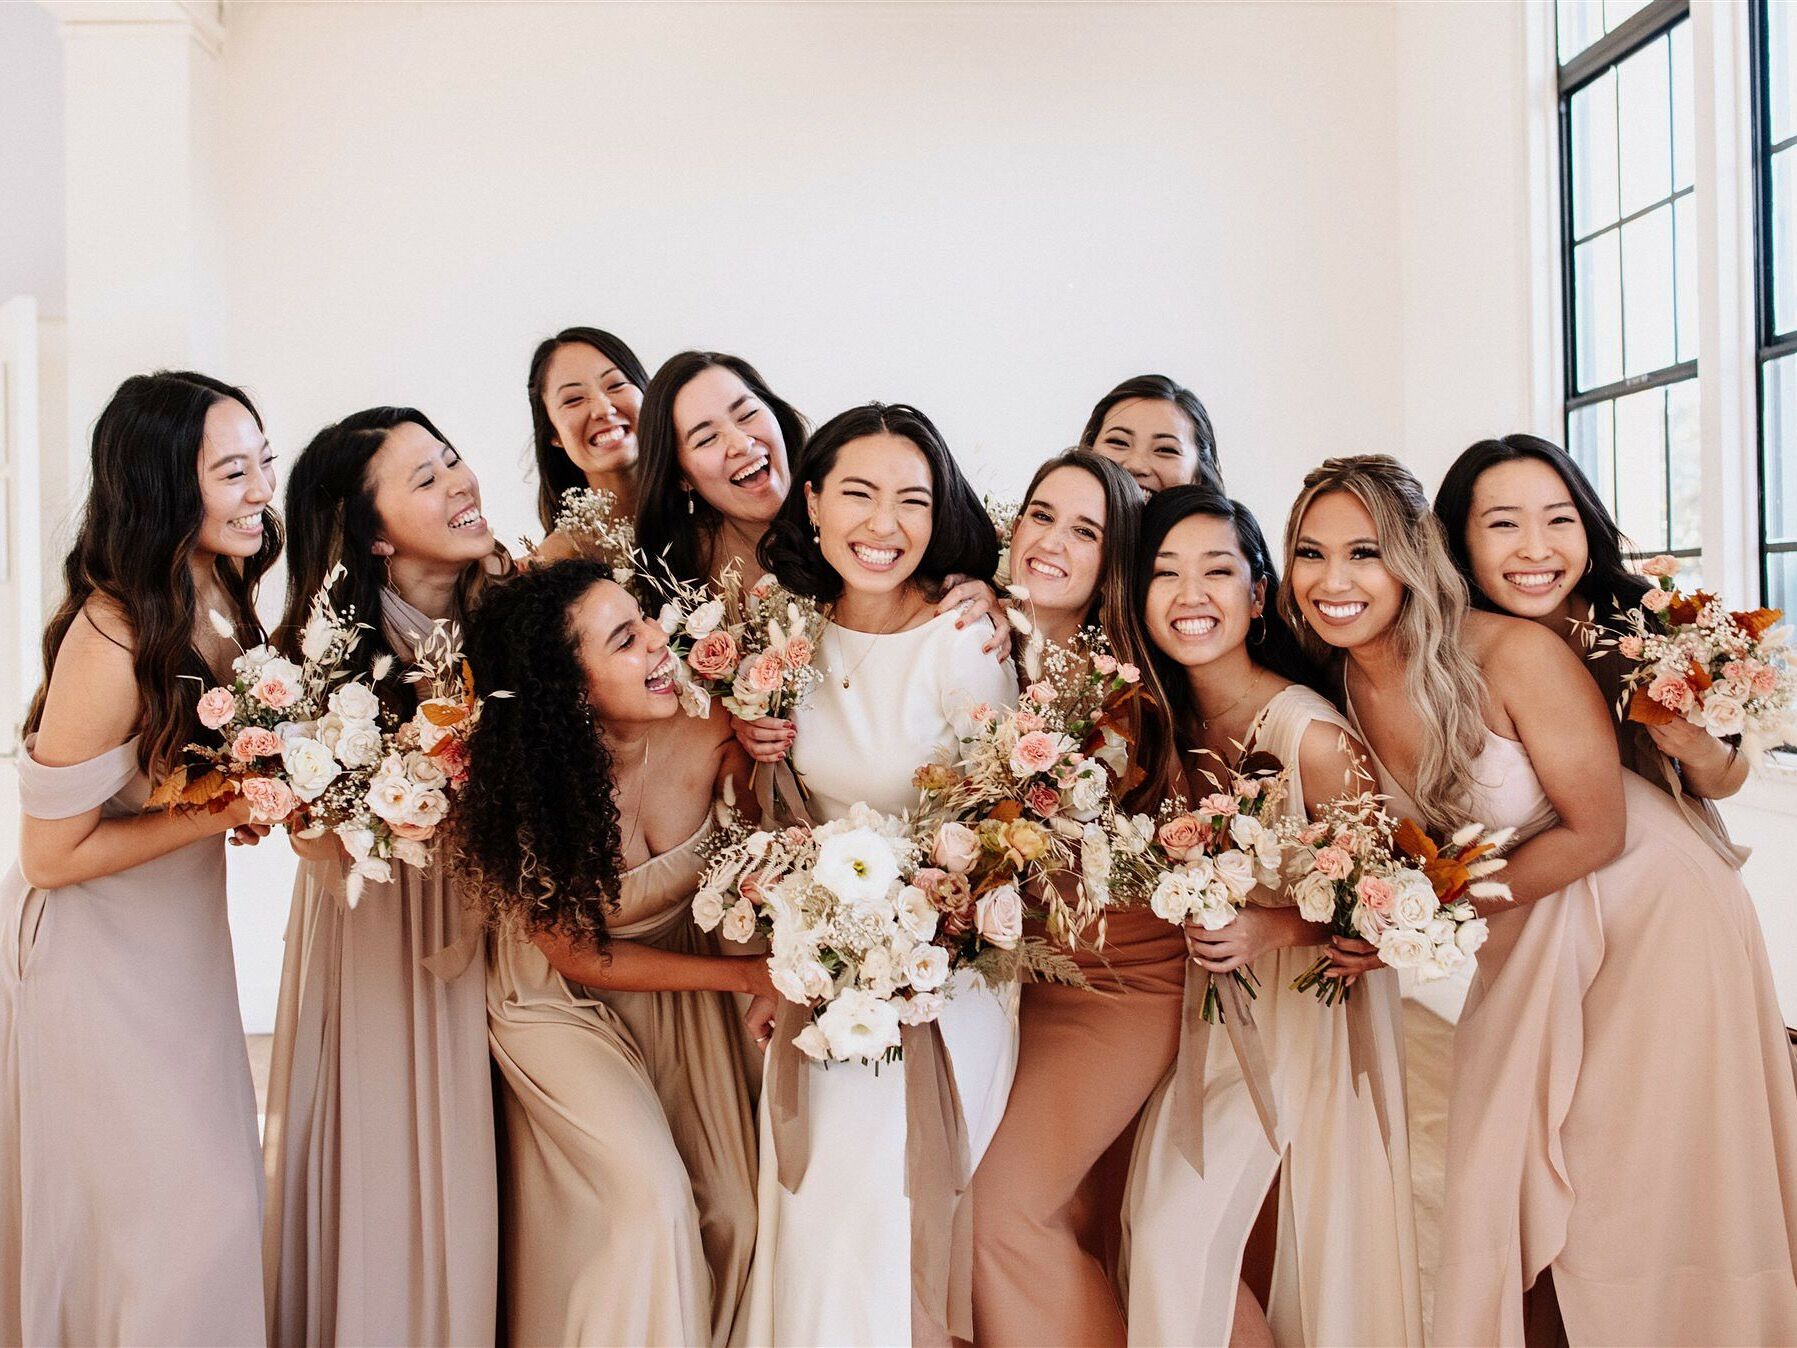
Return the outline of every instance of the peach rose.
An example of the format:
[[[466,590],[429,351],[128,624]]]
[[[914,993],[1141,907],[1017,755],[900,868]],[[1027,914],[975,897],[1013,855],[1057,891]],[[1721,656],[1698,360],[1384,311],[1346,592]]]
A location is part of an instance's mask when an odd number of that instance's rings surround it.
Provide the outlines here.
[[[688,654],[687,662],[696,675],[709,679],[718,679],[726,676],[733,670],[739,657],[736,641],[727,630],[715,629],[695,643]]]
[[[206,691],[198,700],[197,709],[198,720],[208,729],[216,730],[228,723],[236,711],[236,698],[227,688],[215,687]]]
[[[1038,681],[1029,685],[1025,692],[1026,696],[1038,704],[1045,705],[1052,703],[1057,695],[1055,688],[1045,681]]]
[[[1162,823],[1156,832],[1157,840],[1164,851],[1177,862],[1187,860],[1190,853],[1201,845],[1202,830],[1199,820],[1190,814],[1180,814]]]
[[[1673,556],[1662,554],[1648,559],[1641,563],[1640,570],[1643,575],[1655,578],[1670,578],[1676,576],[1679,568],[1679,560]]]
[[[1647,591],[1642,597],[1641,604],[1649,612],[1660,613],[1669,608],[1672,602],[1672,594],[1665,590],[1655,588]]]
[[[1329,879],[1337,881],[1345,879],[1352,873],[1354,863],[1351,854],[1339,846],[1331,846],[1318,851],[1314,859],[1314,869]]]
[[[1052,818],[1060,809],[1060,796],[1058,791],[1045,783],[1037,783],[1029,787],[1026,793],[1026,803],[1031,810],[1045,818]]]

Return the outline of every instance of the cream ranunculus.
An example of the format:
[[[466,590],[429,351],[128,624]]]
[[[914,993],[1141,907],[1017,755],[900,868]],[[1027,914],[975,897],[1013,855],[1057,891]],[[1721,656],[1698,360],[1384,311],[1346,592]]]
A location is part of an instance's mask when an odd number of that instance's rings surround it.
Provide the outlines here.
[[[283,745],[282,760],[289,783],[297,796],[306,803],[316,800],[339,774],[339,764],[329,748],[319,740],[301,735],[289,740]]]
[[[1014,887],[1008,884],[999,886],[980,897],[976,903],[976,927],[982,937],[991,944],[1003,949],[1013,949],[1022,937],[1023,909],[1021,897]]]
[[[856,828],[827,838],[821,843],[813,870],[814,881],[849,905],[864,905],[884,898],[899,876],[899,869],[891,847],[882,835],[870,828]]]
[[[877,1059],[900,1043],[900,1024],[897,1008],[889,1001],[858,988],[851,987],[845,989],[825,1007],[816,1022],[824,1037],[831,1058],[846,1062],[861,1059]]]

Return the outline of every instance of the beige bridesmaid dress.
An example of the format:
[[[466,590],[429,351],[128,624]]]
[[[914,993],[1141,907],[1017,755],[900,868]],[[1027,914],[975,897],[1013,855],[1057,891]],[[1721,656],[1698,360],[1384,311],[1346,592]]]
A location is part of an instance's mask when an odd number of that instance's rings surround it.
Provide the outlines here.
[[[368,883],[353,911],[344,898],[347,863],[307,861],[300,866],[286,939],[264,1138],[269,1193],[263,1244],[270,1340],[276,1344],[481,1344],[495,1341],[498,1274],[498,1214],[492,1076],[487,1047],[484,943],[479,919],[465,907],[438,846],[426,871],[395,864],[391,883]],[[430,623],[388,591],[384,626],[393,649]]]
[[[264,1338],[258,1235],[262,1196],[254,1094],[244,1042],[227,918],[224,838],[203,839],[124,871],[53,890],[30,888],[15,864],[0,884],[0,1278],[0,1344],[255,1344]],[[46,768],[25,752],[17,761],[23,812],[40,819],[66,819],[99,807],[109,819],[137,815],[151,791],[133,740],[81,764]]]
[[[730,1337],[755,1238],[755,1142],[733,999],[723,993],[599,991],[570,984],[529,940],[510,932],[495,937],[488,979],[489,1035],[501,1077],[504,1300],[508,1341],[524,1345],[721,1345]],[[689,915],[704,843],[713,827],[711,814],[689,840],[624,873],[618,911],[607,916],[610,936],[689,954],[718,953]]]
[[[1529,905],[1494,917],[1456,1034],[1450,1091],[1444,1213],[1431,1338],[1441,1344],[1734,1344],[1797,1344],[1797,1091],[1757,914],[1734,869],[1687,821],[1668,793],[1625,771],[1626,843],[1618,860]],[[1490,827],[1517,826],[1525,838],[1555,824],[1555,816],[1522,744],[1489,733],[1474,774],[1472,814]],[[1400,783],[1378,764],[1381,786],[1401,809],[1415,812]]]
[[[1129,1342],[1144,1345],[1221,1345],[1229,1342],[1246,1246],[1270,1191],[1274,1200],[1275,1241],[1266,1313],[1274,1341],[1282,1345],[1422,1345],[1420,1282],[1406,1123],[1399,993],[1395,971],[1380,970],[1360,979],[1347,1003],[1331,1007],[1289,985],[1321,955],[1318,946],[1278,949],[1253,964],[1260,990],[1251,1007],[1270,1069],[1279,1146],[1269,1143],[1229,1037],[1218,1028],[1207,1039],[1203,1099],[1203,1175],[1189,1163],[1175,1140],[1175,1112],[1188,1104],[1164,1082],[1146,1109],[1138,1136],[1125,1207]],[[1246,739],[1290,769],[1285,814],[1305,818],[1299,747],[1312,723],[1348,730],[1343,716],[1315,691],[1294,684],[1271,698]],[[1358,1075],[1349,1039],[1361,1034],[1368,1070]]]

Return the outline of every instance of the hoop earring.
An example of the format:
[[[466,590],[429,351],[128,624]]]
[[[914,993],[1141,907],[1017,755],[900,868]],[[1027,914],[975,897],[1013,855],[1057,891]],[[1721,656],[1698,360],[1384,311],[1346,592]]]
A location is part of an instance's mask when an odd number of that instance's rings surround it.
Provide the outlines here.
[[[1267,629],[1264,612],[1255,615],[1254,622],[1260,625],[1258,634],[1254,633],[1251,626],[1250,640],[1258,642],[1264,642],[1267,634]]]

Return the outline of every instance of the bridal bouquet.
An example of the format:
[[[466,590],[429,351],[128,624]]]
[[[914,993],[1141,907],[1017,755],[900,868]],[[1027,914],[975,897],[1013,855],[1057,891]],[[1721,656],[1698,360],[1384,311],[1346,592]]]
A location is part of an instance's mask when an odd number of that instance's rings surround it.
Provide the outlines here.
[[[1433,981],[1454,972],[1485,943],[1487,923],[1475,913],[1473,898],[1510,899],[1508,885],[1489,878],[1507,864],[1497,853],[1511,838],[1513,829],[1489,832],[1480,824],[1467,824],[1440,845],[1410,819],[1399,823],[1381,809],[1378,797],[1365,794],[1332,803],[1314,821],[1290,820],[1283,832],[1294,856],[1292,893],[1303,919],[1327,924],[1333,933],[1371,942],[1389,967],[1414,969],[1419,981]],[[1292,983],[1295,990],[1312,991],[1326,1006],[1347,998],[1350,988],[1340,979],[1327,976],[1328,960],[1325,956]]]
[[[812,1020],[793,1042],[804,1054],[817,1061],[896,1061],[902,1026],[927,1023],[939,1015],[956,972],[972,969],[994,985],[1015,977],[1025,962],[1064,975],[1056,956],[1033,948],[1022,935],[1022,903],[1014,884],[988,883],[993,869],[981,865],[986,848],[959,824],[929,830],[857,803],[843,819],[820,825],[751,832],[739,824],[727,831],[700,881],[692,909],[698,926],[740,941],[758,933],[769,940],[771,980],[784,999],[812,1007]]]
[[[1183,802],[1167,802],[1158,819],[1112,810],[1107,821],[1111,893],[1120,904],[1148,906],[1157,916],[1180,927],[1192,922],[1212,931],[1230,924],[1255,887],[1279,885],[1285,845],[1277,825],[1288,781],[1287,771],[1267,754],[1251,755],[1228,785],[1187,808]],[[1214,1024],[1224,1016],[1214,982],[1206,988],[1203,1017]],[[1230,975],[1250,999],[1258,993],[1258,981],[1245,964]]]
[[[1014,858],[1014,881],[1041,895],[1050,933],[1068,945],[1107,904],[1100,819],[1129,758],[1123,710],[1138,691],[1139,671],[1114,659],[1099,633],[1082,631],[1067,646],[1048,646],[1036,675],[1014,708],[972,707],[953,762],[925,764],[913,776],[921,794],[918,818],[945,826],[950,822],[985,840],[1018,838],[992,850]],[[1053,883],[1064,876],[1071,885]],[[1091,867],[1079,866],[1090,855]]]
[[[602,489],[570,488],[562,493],[552,531],[567,537],[581,554],[610,564],[619,583],[628,586],[636,568],[636,539],[633,521],[627,517],[620,518],[617,512],[617,499],[614,493]]]
[[[1675,587],[1677,559],[1659,555],[1642,564],[1642,572],[1655,581],[1636,607],[1623,616],[1631,631],[1605,641],[1635,665],[1625,677],[1621,710],[1629,720],[1652,726],[1682,719],[1754,754],[1786,742],[1797,730],[1797,674],[1789,663],[1788,629],[1776,625],[1783,614],[1778,610],[1729,611],[1716,596],[1700,590],[1689,597]]]
[[[693,715],[708,716],[713,700],[720,700],[728,711],[744,720],[784,715],[803,701],[822,679],[822,671],[813,663],[824,620],[816,602],[783,589],[770,573],[747,590],[741,585],[740,570],[734,564],[724,572],[718,590],[665,576],[660,586],[668,595],[657,617],[678,659],[683,706]]]

